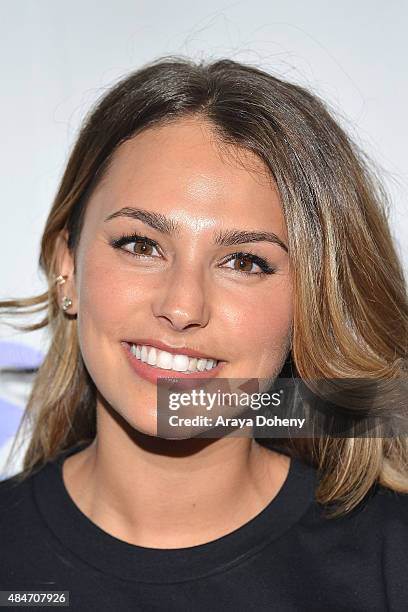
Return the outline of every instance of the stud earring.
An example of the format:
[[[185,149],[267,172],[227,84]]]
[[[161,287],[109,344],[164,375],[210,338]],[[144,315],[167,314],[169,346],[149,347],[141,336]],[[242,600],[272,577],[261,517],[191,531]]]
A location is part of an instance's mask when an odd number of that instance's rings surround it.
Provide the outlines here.
[[[65,311],[71,307],[73,303],[71,299],[66,296],[63,296],[61,304],[63,310]],[[60,274],[55,279],[55,283],[59,285],[65,284],[67,277]]]
[[[62,308],[65,312],[68,308],[70,308],[72,304],[73,303],[71,299],[66,296],[64,296],[61,303],[62,307]]]
[[[67,278],[69,278],[66,275],[64,276],[60,274],[55,279],[55,283],[61,285],[65,283]]]

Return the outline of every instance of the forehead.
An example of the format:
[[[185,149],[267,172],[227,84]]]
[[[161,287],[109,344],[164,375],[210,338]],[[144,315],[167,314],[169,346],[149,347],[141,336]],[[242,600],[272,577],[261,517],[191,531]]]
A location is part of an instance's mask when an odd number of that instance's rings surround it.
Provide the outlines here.
[[[135,206],[159,212],[189,224],[204,224],[215,227],[218,223],[247,226],[267,226],[271,229],[279,229],[285,234],[284,223],[278,193],[270,173],[261,159],[252,152],[220,141],[211,125],[201,120],[189,118],[148,129],[122,144],[113,155],[110,166],[89,202],[89,215],[94,223],[99,223],[114,211],[126,206]]]

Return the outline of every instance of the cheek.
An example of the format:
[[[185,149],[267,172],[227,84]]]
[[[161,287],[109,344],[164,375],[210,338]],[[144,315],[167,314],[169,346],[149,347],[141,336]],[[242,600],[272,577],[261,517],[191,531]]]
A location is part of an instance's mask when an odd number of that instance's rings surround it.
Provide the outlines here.
[[[259,338],[259,342],[274,349],[279,348],[282,344],[286,345],[288,335],[291,331],[293,319],[293,310],[292,297],[289,291],[284,293],[271,296],[270,299],[265,301],[265,306],[261,309],[261,313],[258,321],[257,332],[257,338]]]
[[[249,289],[240,295],[240,299],[230,300],[224,311],[224,326],[223,337],[231,340],[226,351],[233,363],[233,369],[230,374],[236,378],[256,377],[260,379],[269,378],[278,374],[286,358],[290,345],[293,320],[293,311],[292,288],[286,276],[277,282],[271,284],[267,289],[262,287]]]
[[[267,291],[257,291],[253,288],[240,296],[239,300],[231,300],[228,305],[224,305],[224,320],[228,321],[229,335],[235,340],[230,344],[236,346],[242,354],[251,355],[255,353],[259,356],[263,353],[274,353],[282,347],[286,347],[288,335],[291,329],[293,318],[293,307],[291,286],[286,282],[282,282],[280,286],[274,285]]]
[[[90,251],[87,258],[82,261],[78,290],[79,305],[77,322],[80,349],[87,368],[97,388],[103,397],[114,407],[126,406],[131,400],[129,384],[128,366],[125,360],[121,341],[127,339],[132,331],[136,333],[142,329],[146,319],[147,305],[151,293],[143,282],[143,291],[139,291],[140,284],[135,276],[117,266],[109,264]]]
[[[146,305],[151,294],[146,279],[139,278],[134,274],[129,274],[129,270],[125,266],[113,265],[111,259],[108,264],[102,257],[98,257],[90,251],[82,267],[82,273],[79,290],[79,303],[78,326],[82,328],[81,335],[90,339],[90,335],[94,334],[94,341],[100,343],[104,337],[118,341],[126,339],[123,335],[133,330],[128,327],[133,323],[137,324],[138,318],[146,315]]]
[[[78,315],[77,320],[79,345],[83,358],[88,370],[98,389],[104,393],[109,385],[109,374],[113,369],[112,340],[108,340],[113,336],[117,323],[120,319],[121,306],[120,301],[116,299],[117,293],[114,280],[107,269],[90,250],[88,256],[83,258],[81,268],[81,275],[79,279],[78,294]]]
[[[79,302],[78,323],[79,331],[82,337],[92,334],[95,336],[95,341],[98,341],[99,334],[109,334],[114,333],[116,322],[120,319],[125,301],[121,288],[116,281],[116,277],[108,270],[96,259],[91,256],[84,262],[79,290]]]

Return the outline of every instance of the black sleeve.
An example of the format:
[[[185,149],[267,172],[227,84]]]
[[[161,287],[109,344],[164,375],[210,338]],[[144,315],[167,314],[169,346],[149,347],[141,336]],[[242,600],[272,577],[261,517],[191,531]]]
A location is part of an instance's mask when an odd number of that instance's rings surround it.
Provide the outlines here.
[[[408,494],[398,493],[389,489],[382,488],[380,494],[382,498],[382,509],[383,521],[381,526],[373,525],[373,529],[382,529],[383,533],[378,534],[383,540],[382,561],[384,582],[389,610],[398,612],[408,610]]]

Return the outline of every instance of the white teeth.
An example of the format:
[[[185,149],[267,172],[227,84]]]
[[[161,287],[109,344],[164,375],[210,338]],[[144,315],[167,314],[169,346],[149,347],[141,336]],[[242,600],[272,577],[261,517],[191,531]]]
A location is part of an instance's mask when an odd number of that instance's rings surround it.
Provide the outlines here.
[[[178,354],[173,354],[166,351],[162,351],[154,347],[146,346],[142,346],[131,344],[130,350],[135,357],[146,363],[155,367],[182,372],[189,372],[193,373],[198,371],[211,370],[217,365],[217,361],[213,359],[198,358],[190,358],[186,355]]]
[[[188,370],[191,371],[196,371],[197,367],[197,358],[191,358],[189,359],[189,363]]]
[[[159,367],[165,369],[171,369],[172,367],[172,363],[173,359],[171,354],[165,351],[158,351],[158,357],[156,363],[157,367]]]
[[[205,368],[206,370],[207,361],[206,359],[200,358],[198,361],[197,365],[197,369],[200,371],[204,371]]]
[[[189,360],[188,356],[184,355],[174,355],[173,358],[173,369],[177,371],[187,371],[189,362]]]
[[[157,357],[156,353],[156,349],[153,347],[152,346],[148,352],[148,354],[147,363],[150,365],[156,365],[156,357]]]

